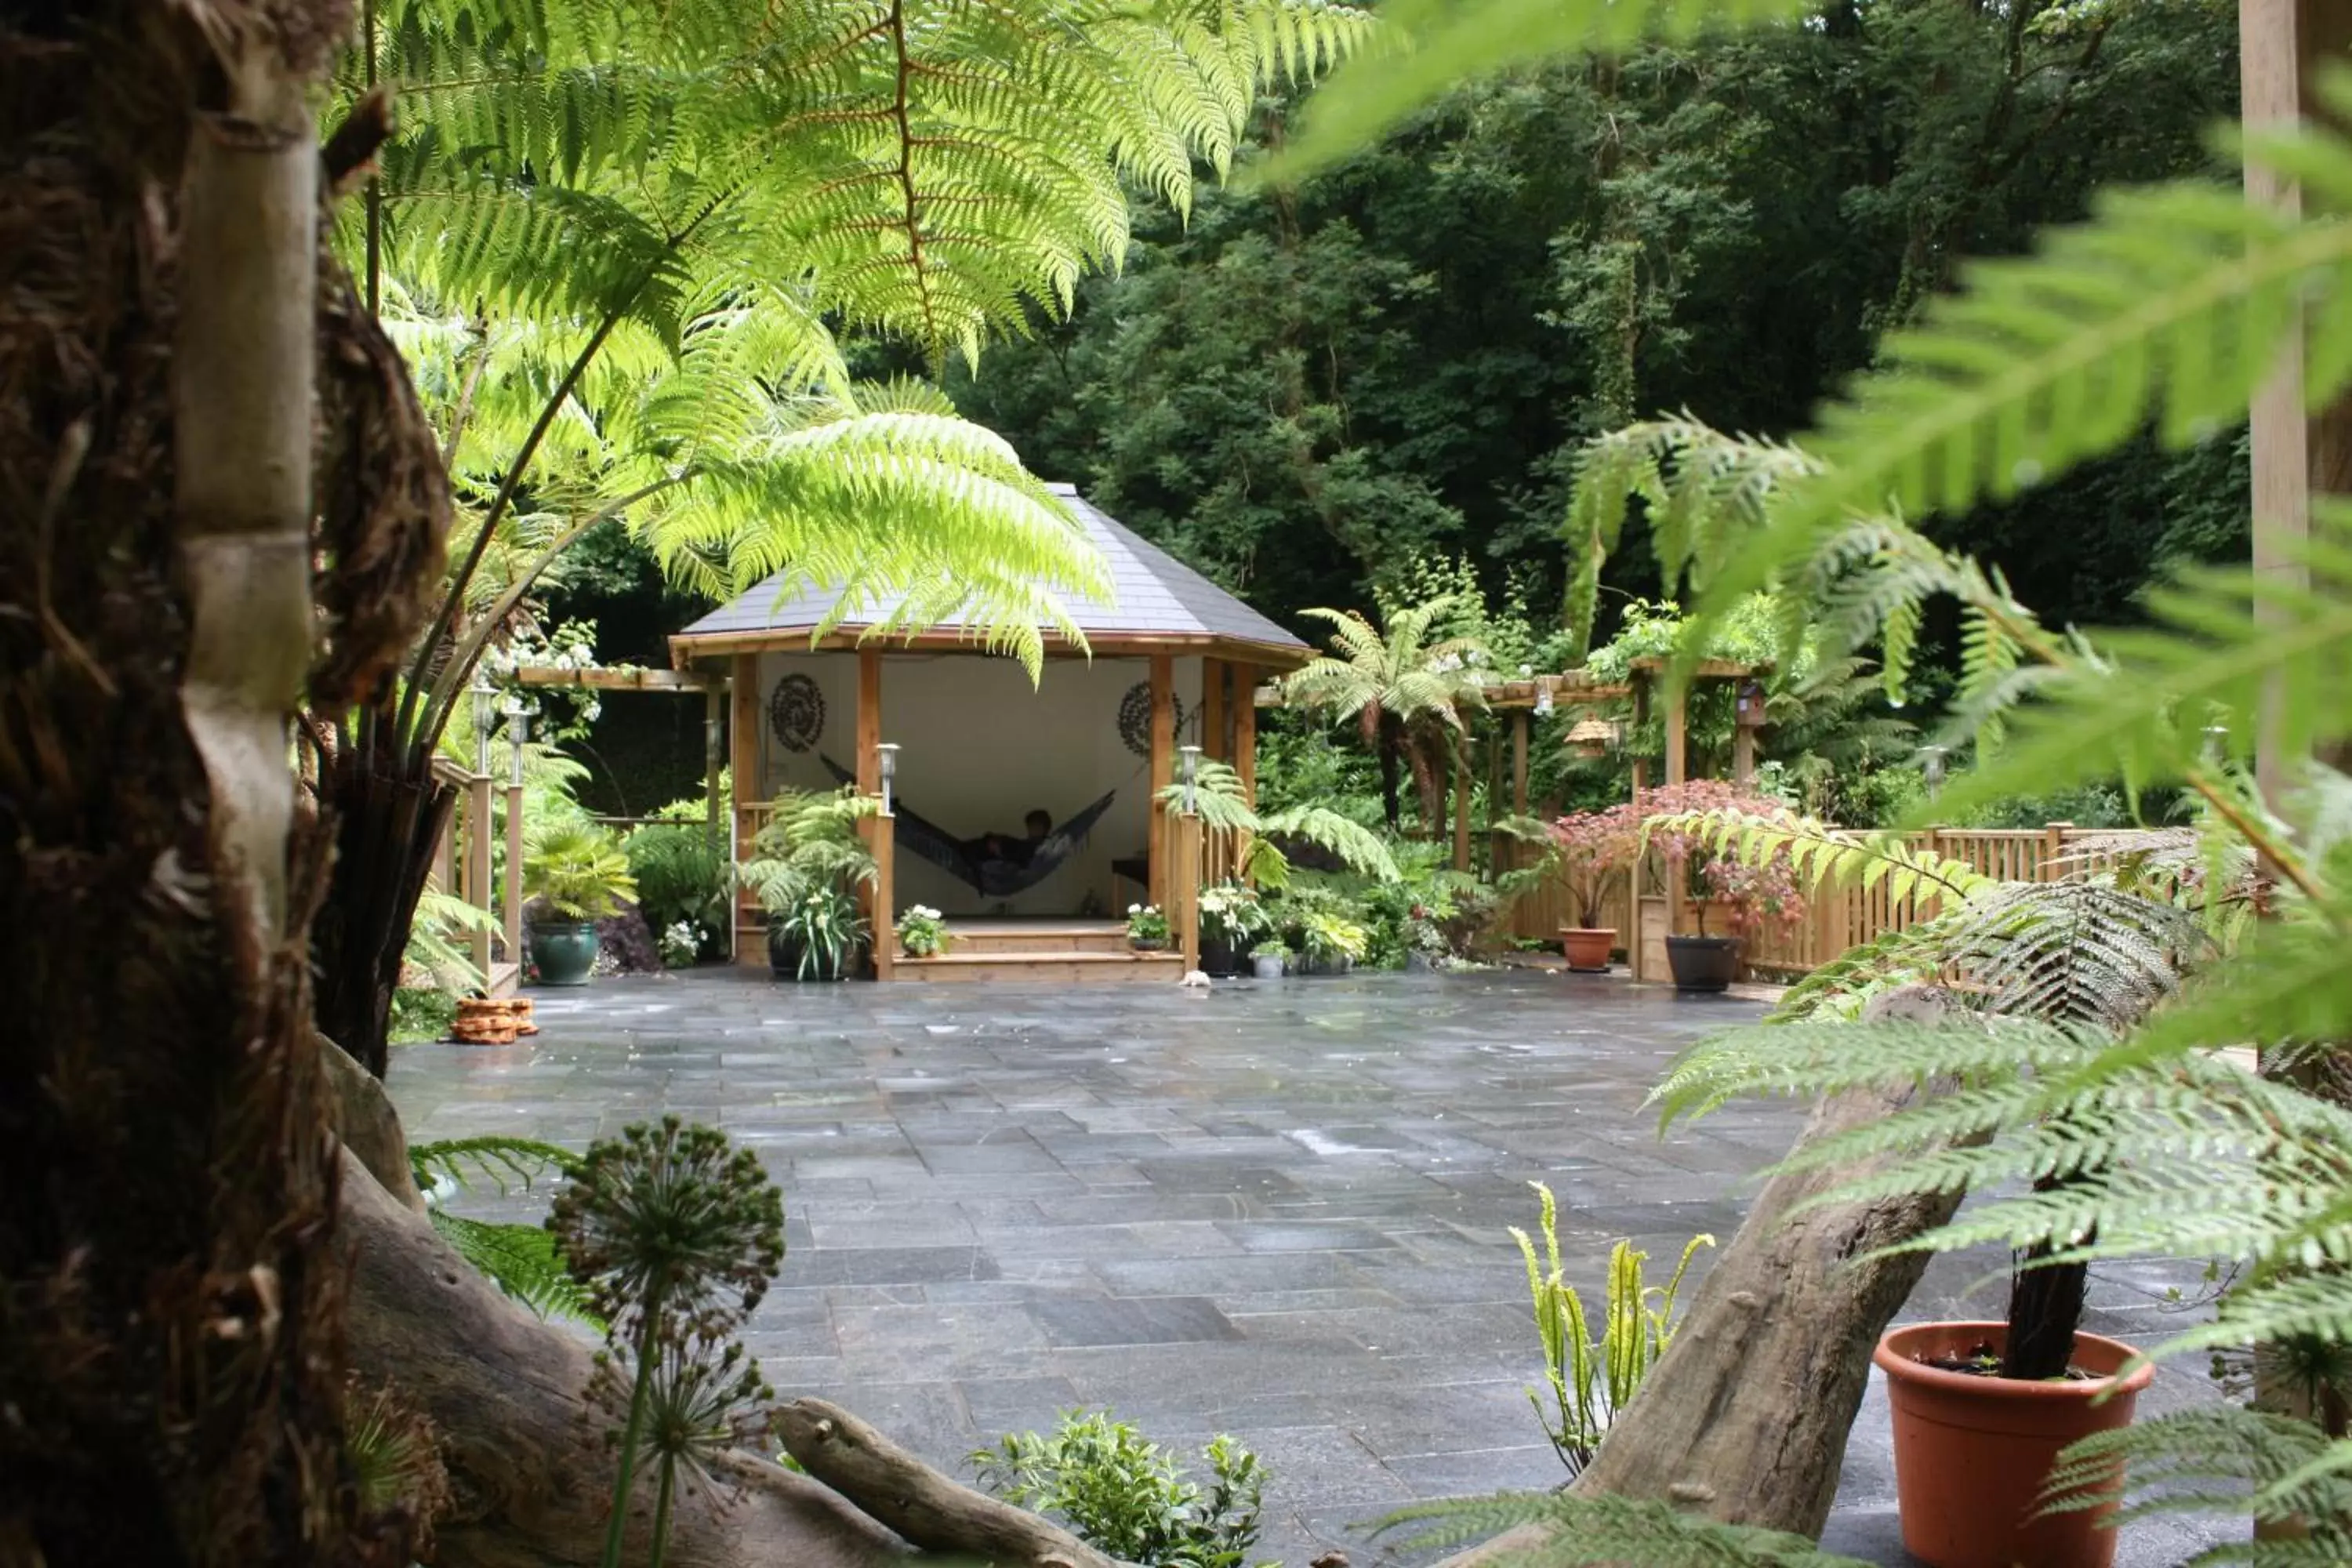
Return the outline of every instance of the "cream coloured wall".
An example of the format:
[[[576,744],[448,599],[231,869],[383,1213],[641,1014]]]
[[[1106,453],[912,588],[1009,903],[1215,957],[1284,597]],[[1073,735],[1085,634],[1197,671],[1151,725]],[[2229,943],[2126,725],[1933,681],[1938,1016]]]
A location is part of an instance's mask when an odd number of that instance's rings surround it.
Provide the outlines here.
[[[1147,840],[1148,760],[1129,750],[1118,733],[1118,711],[1127,691],[1150,679],[1145,658],[1049,659],[1035,688],[1014,660],[972,653],[884,652],[881,740],[898,743],[898,796],[946,832],[964,838],[992,831],[1018,836],[1029,809],[1043,808],[1058,823],[1112,790],[1118,797],[1080,851],[1043,882],[1005,903],[1004,912],[1019,915],[1076,915],[1091,896],[1098,909],[1121,910],[1140,889],[1111,879],[1110,860],[1142,853]],[[855,769],[857,656],[853,652],[761,655],[760,659],[761,797],[785,787],[823,788],[833,783],[818,754]],[[768,720],[768,704],[780,680],[793,672],[812,676],[826,705],[824,727],[814,751],[795,754],[780,744]],[[1000,900],[984,900],[966,883],[916,856],[902,854],[896,860],[897,905],[923,902],[952,915],[996,913]],[[1201,659],[1176,658],[1173,681],[1185,720],[1177,743],[1196,741]]]

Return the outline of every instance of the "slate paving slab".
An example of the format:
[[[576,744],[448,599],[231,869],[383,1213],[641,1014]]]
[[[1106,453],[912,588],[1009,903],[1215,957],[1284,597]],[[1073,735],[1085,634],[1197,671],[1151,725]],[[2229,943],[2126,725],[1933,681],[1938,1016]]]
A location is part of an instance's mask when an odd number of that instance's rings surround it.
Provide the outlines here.
[[[388,1081],[415,1139],[517,1132],[576,1146],[666,1110],[719,1121],[783,1186],[791,1226],[787,1263],[746,1336],[780,1393],[836,1398],[938,1465],[963,1475],[968,1451],[1079,1405],[1109,1405],[1160,1440],[1194,1446],[1227,1431],[1256,1448],[1274,1471],[1262,1552],[1297,1568],[1335,1544],[1363,1564],[1400,1553],[1363,1541],[1362,1523],[1415,1499],[1554,1485],[1563,1477],[1524,1394],[1541,1371],[1510,1226],[1534,1224],[1533,1179],[1554,1188],[1570,1278],[1596,1300],[1611,1245],[1629,1236],[1667,1268],[1696,1231],[1728,1241],[1755,1191],[1754,1173],[1787,1150],[1801,1118],[1793,1106],[1739,1106],[1661,1139],[1643,1099],[1677,1051],[1706,1031],[1758,1016],[1755,1004],[1540,972],[1220,984],[1214,989],[786,986],[741,971],[709,971],[537,993],[541,1036],[510,1047],[401,1047]],[[1831,1544],[1875,1562],[1900,1563],[1883,1388],[1873,1383],[1849,1451]],[[2100,1273],[2090,1326],[2145,1340],[2179,1326],[2166,1289],[2194,1279],[2193,1267],[2133,1263]],[[1999,1316],[2000,1258],[1937,1259],[1906,1317]],[[2123,1568],[2174,1562],[2211,1534],[2151,1524],[2126,1533]],[[2194,1371],[2166,1370],[2143,1404],[2153,1410],[2210,1395]],[[543,1195],[467,1194],[468,1212],[535,1218]]]

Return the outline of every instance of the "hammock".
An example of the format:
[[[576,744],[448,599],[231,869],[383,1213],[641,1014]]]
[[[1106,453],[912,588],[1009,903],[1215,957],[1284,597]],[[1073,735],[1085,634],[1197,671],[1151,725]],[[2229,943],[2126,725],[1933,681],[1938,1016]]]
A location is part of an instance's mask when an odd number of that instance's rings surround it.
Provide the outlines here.
[[[996,834],[965,840],[945,831],[909,808],[902,798],[893,801],[896,847],[947,870],[986,898],[1010,898],[1037,885],[1054,873],[1084,845],[1093,826],[1114,803],[1116,790],[1101,796],[1038,841],[1012,841],[1026,854],[1018,858],[992,851],[1006,841]],[[824,764],[841,784],[855,784],[855,773],[824,756]]]

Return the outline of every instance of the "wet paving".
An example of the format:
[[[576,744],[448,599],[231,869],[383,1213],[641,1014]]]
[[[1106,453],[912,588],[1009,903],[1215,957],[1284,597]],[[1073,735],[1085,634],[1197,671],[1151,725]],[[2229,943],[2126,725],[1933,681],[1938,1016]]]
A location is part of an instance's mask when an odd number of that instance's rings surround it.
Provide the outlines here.
[[[837,1399],[940,1467],[968,1476],[967,1453],[1006,1431],[1048,1428],[1064,1409],[1108,1406],[1161,1442],[1190,1448],[1223,1431],[1256,1449],[1273,1472],[1261,1554],[1298,1567],[1335,1544],[1370,1562],[1363,1525],[1414,1499],[1556,1485],[1564,1478],[1525,1393],[1542,1375],[1521,1260],[1506,1227],[1535,1223],[1534,1179],[1556,1192],[1569,1278],[1596,1301],[1611,1245],[1628,1237],[1668,1268],[1694,1233],[1728,1241],[1755,1190],[1754,1173],[1787,1150],[1801,1118],[1790,1105],[1741,1106],[1661,1134],[1643,1098],[1678,1050],[1706,1032],[1759,1016],[1756,1004],[1538,971],[1221,983],[1215,988],[771,984],[762,973],[708,971],[536,993],[541,1035],[514,1047],[399,1047],[389,1082],[414,1140],[509,1132],[578,1146],[667,1110],[716,1124],[758,1152],[787,1196],[789,1258],[747,1336],[778,1392]],[[1899,1563],[1884,1394],[1874,1378],[1849,1452],[1829,1546]],[[2184,1271],[2153,1266],[2104,1270],[2085,1327],[2141,1341],[2180,1326],[2164,1293]],[[1939,1258],[1904,1318],[2000,1316],[2000,1258]],[[2153,1521],[2126,1531],[2120,1561],[2132,1567],[2180,1561],[2204,1538]],[[2166,1368],[2143,1410],[2207,1396],[2200,1374]],[[467,1193],[466,1212],[536,1216],[541,1198]]]

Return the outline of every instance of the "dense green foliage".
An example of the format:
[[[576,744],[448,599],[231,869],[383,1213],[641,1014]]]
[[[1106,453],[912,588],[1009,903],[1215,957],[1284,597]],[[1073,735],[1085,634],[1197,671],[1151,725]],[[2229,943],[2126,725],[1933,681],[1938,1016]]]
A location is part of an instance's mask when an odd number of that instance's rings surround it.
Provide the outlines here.
[[[994,1447],[978,1449],[969,1457],[983,1486],[1014,1504],[1048,1514],[1112,1559],[1147,1568],[1244,1568],[1257,1535],[1266,1471],[1250,1449],[1219,1435],[1202,1450],[1211,1476],[1206,1487],[1190,1479],[1175,1457],[1108,1412],[1071,1411],[1052,1434],[1006,1434]]]
[[[1493,588],[1524,574],[1548,616],[1574,564],[1559,524],[1575,444],[1655,410],[1686,408],[1725,430],[1797,429],[1826,390],[1872,360],[1878,333],[1949,282],[1959,257],[2018,251],[2038,226],[2082,216],[2098,186],[2199,172],[2235,183],[2207,150],[2207,129],[2235,106],[2235,7],[2213,2],[2103,7],[2076,23],[2048,5],[1982,8],[1898,0],[1827,8],[1822,26],[1637,50],[1618,61],[1559,63],[1447,94],[1380,146],[1328,166],[1295,190],[1204,195],[1189,219],[1147,214],[1123,276],[1086,284],[1074,320],[997,353],[956,394],[963,408],[1011,437],[1039,473],[1079,481],[1106,510],[1164,540],[1278,616],[1312,605],[1366,605],[1401,563],[1434,552],[1467,554]],[[2139,445],[2059,486],[1976,513],[1965,537],[2053,622],[2116,618],[2161,558],[2225,556],[2243,545],[2243,453],[2227,437],[2176,458]],[[1637,520],[1612,583],[1646,595],[1659,585]],[[1264,107],[1258,142],[1279,142],[1297,106]]]

